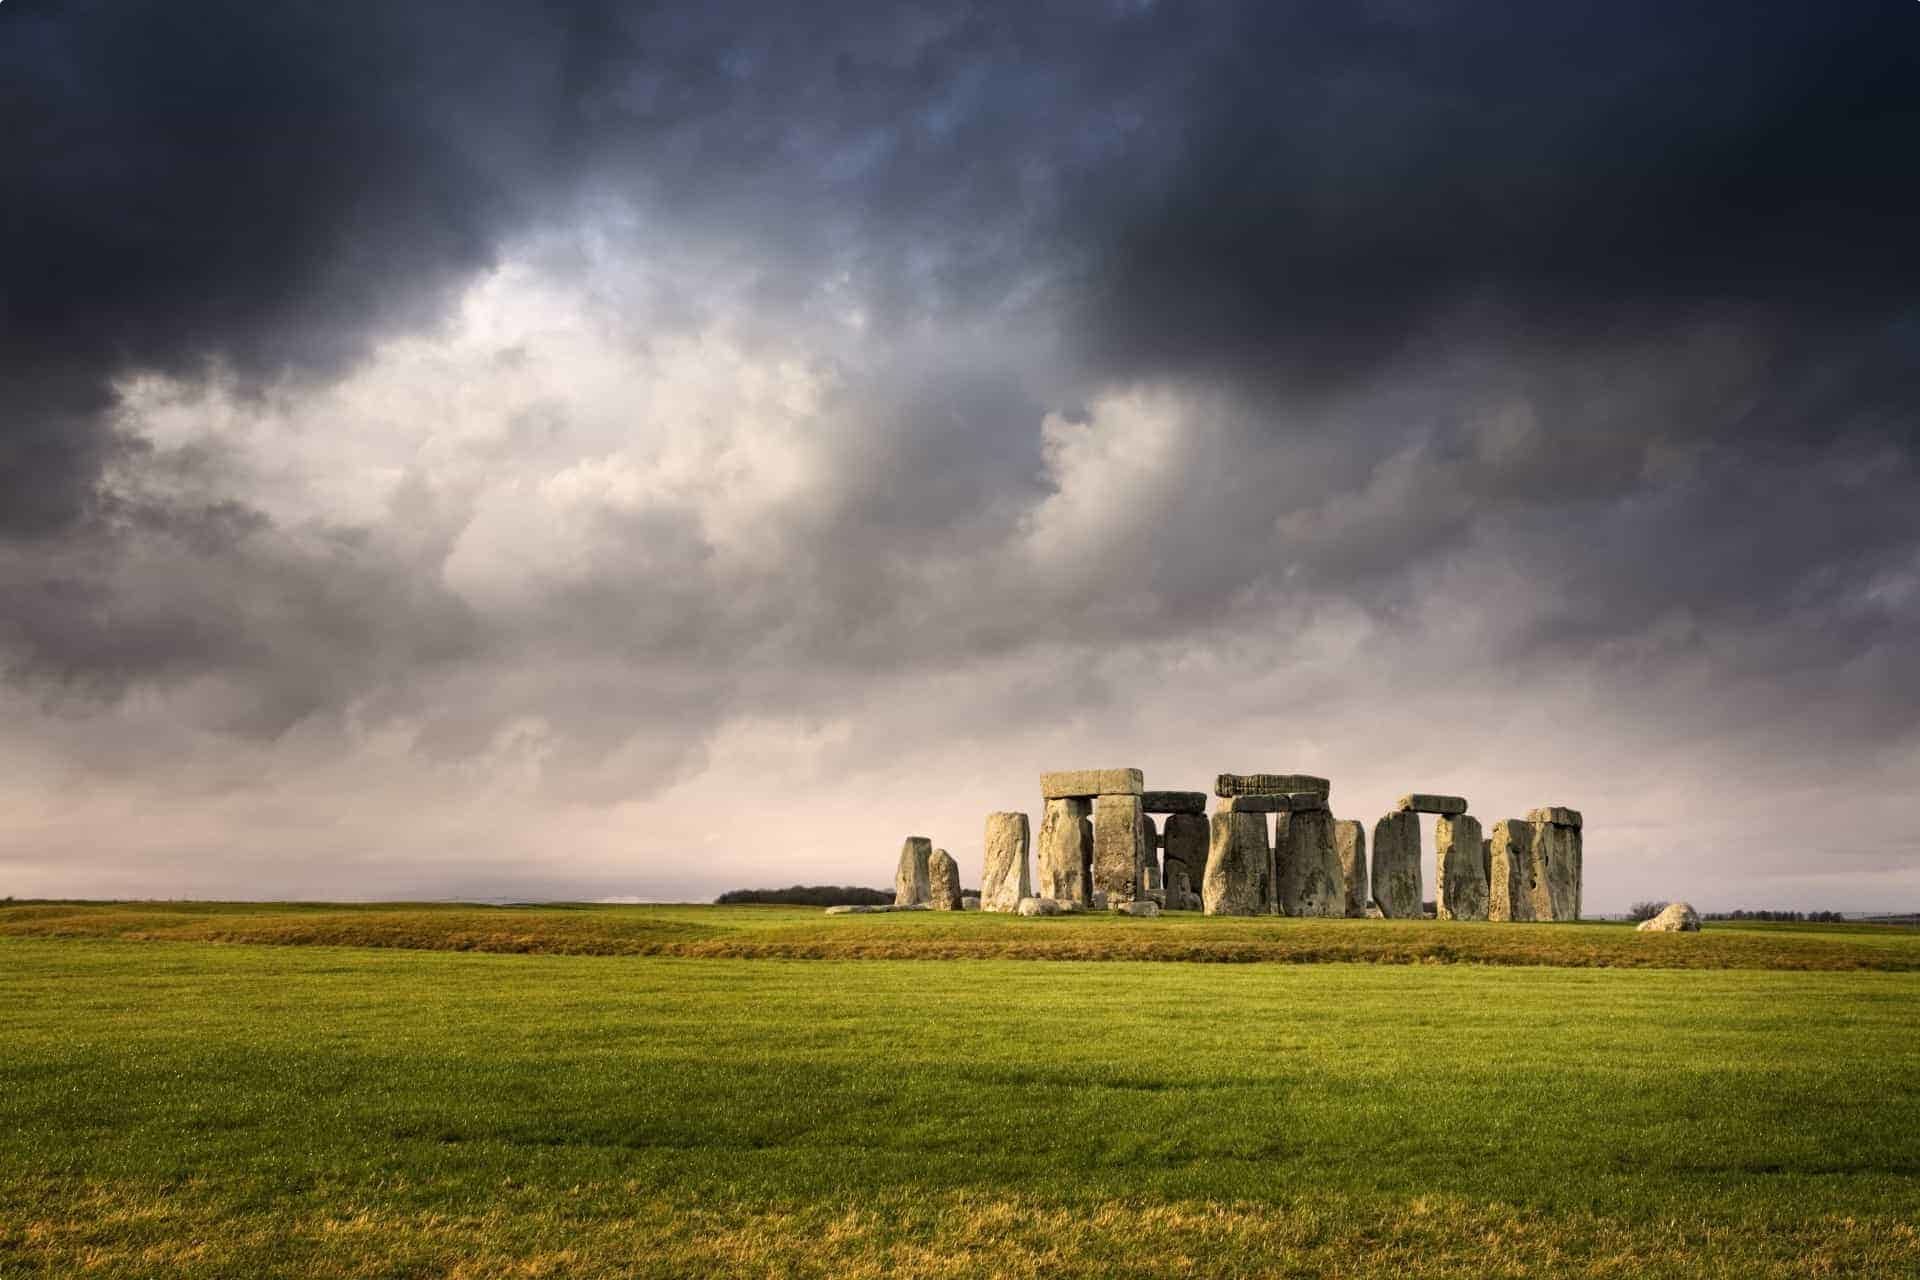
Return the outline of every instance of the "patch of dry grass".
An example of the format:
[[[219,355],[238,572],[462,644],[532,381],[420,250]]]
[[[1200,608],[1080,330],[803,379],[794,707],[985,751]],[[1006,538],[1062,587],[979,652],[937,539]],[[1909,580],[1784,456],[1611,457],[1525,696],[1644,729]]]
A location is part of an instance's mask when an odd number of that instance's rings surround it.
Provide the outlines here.
[[[1321,963],[1548,965],[1558,967],[1920,971],[1920,931],[1889,926],[1713,924],[1697,935],[1639,934],[1623,923],[1533,925],[1416,921],[1230,919],[1175,913],[1149,922],[1104,914],[1035,920],[979,913],[914,913],[826,917],[812,909],[757,906],[580,906],[492,907],[423,904],[47,903],[0,906],[0,936],[370,947],[511,953],[761,959],[992,959]]]

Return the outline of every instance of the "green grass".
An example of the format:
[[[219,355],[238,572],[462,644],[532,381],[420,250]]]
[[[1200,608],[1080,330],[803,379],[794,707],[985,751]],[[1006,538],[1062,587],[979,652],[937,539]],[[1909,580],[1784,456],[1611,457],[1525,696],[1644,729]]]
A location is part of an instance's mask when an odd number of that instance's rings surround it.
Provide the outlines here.
[[[117,938],[126,940],[380,947],[549,954],[674,956],[683,958],[1167,960],[1312,963],[1339,961],[1677,968],[1920,971],[1920,930],[1871,925],[1713,924],[1697,935],[1639,934],[1623,923],[1525,925],[1420,921],[1229,919],[1174,912],[1153,922],[1100,914],[1042,919],[980,913],[912,913],[826,917],[818,909],[768,906],[561,906],[513,907],[401,904],[100,903],[0,903],[0,937]]]
[[[1920,1275],[1920,974],[1524,966],[738,959],[470,954],[439,950],[183,945],[0,937],[0,1276],[926,1275],[1758,1276]],[[507,913],[582,920],[587,935],[662,938],[661,926],[768,937],[822,923],[805,912],[694,909]],[[1049,930],[1094,939],[1101,925],[1182,935],[1216,922],[942,920],[854,917],[858,933],[936,946]],[[204,922],[409,917],[429,939],[470,927],[476,910],[169,908],[126,910],[123,937]],[[1910,942],[1810,928],[1740,930],[1792,960],[1813,940],[1902,954]]]

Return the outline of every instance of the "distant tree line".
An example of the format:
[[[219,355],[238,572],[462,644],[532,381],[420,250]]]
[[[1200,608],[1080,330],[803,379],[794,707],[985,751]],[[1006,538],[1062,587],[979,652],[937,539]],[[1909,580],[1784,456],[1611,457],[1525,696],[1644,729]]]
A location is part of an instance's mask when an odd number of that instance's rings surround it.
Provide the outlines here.
[[[1846,918],[1840,912],[1834,911],[1752,910],[1737,909],[1731,912],[1717,913],[1704,913],[1704,918],[1713,920],[1830,923],[1844,923]]]
[[[715,899],[717,905],[764,904],[817,906],[850,905],[883,905],[893,903],[894,891],[861,887],[820,885],[795,885],[786,888],[770,889],[738,889],[724,892]]]

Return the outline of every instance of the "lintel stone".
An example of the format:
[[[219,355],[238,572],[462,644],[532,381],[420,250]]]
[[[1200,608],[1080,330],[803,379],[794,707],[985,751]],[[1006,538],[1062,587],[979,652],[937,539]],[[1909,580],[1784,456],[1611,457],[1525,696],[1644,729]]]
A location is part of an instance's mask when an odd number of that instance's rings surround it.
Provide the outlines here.
[[[1203,815],[1206,810],[1207,797],[1204,792],[1157,790],[1142,791],[1142,810],[1149,814],[1180,814]]]
[[[1294,792],[1288,798],[1290,812],[1321,812],[1328,811],[1330,807],[1326,794],[1311,792]]]
[[[1396,804],[1396,810],[1452,816],[1464,814],[1469,810],[1465,797],[1416,793],[1400,797]]]
[[[1240,795],[1222,798],[1216,807],[1216,813],[1286,813],[1291,811],[1292,801],[1288,794],[1262,794],[1258,795]]]
[[[1044,799],[1086,798],[1104,795],[1141,795],[1144,789],[1144,776],[1141,769],[1084,770],[1042,772],[1041,788]]]
[[[1583,824],[1582,814],[1577,810],[1561,806],[1548,806],[1528,810],[1527,821],[1537,823],[1549,823],[1554,825],[1581,828]]]
[[[1312,792],[1324,796],[1331,794],[1329,779],[1306,775],[1262,774],[1241,775],[1227,773],[1218,775],[1214,794],[1222,799],[1244,795],[1268,795]]]

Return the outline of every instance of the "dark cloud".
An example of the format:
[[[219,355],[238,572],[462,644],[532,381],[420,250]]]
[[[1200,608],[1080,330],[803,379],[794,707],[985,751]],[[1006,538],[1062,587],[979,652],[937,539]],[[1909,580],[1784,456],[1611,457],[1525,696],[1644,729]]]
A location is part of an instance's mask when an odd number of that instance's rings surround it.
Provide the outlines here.
[[[10,2],[0,8],[0,109],[19,141],[0,158],[0,662],[84,754],[133,774],[197,734],[351,755],[383,724],[434,770],[525,759],[555,804],[602,804],[700,775],[723,726],[756,717],[858,722],[825,751],[844,776],[918,753],[914,691],[978,670],[980,696],[939,695],[959,753],[1029,714],[1111,729],[1138,680],[1198,679],[1197,701],[1281,665],[1327,719],[1365,713],[1374,678],[1408,696],[1455,685],[1514,700],[1573,671],[1656,737],[1710,738],[1727,760],[1791,715],[1824,728],[1838,757],[1896,751],[1920,732],[1920,584],[1920,171],[1903,160],[1920,128],[1920,14],[1910,3],[1814,8],[1630,4],[1002,4],[385,6]],[[382,342],[457,332],[466,290],[509,263],[590,317],[592,357],[520,333],[487,350],[397,357]],[[128,380],[159,375],[206,425],[158,444]],[[465,383],[517,406],[484,441],[435,424],[488,412]],[[122,715],[146,733],[89,743],[75,722]],[[351,490],[350,519],[286,491]],[[1349,677],[1320,657],[1331,636],[1356,646]],[[387,422],[402,444],[383,453],[365,420]]]

